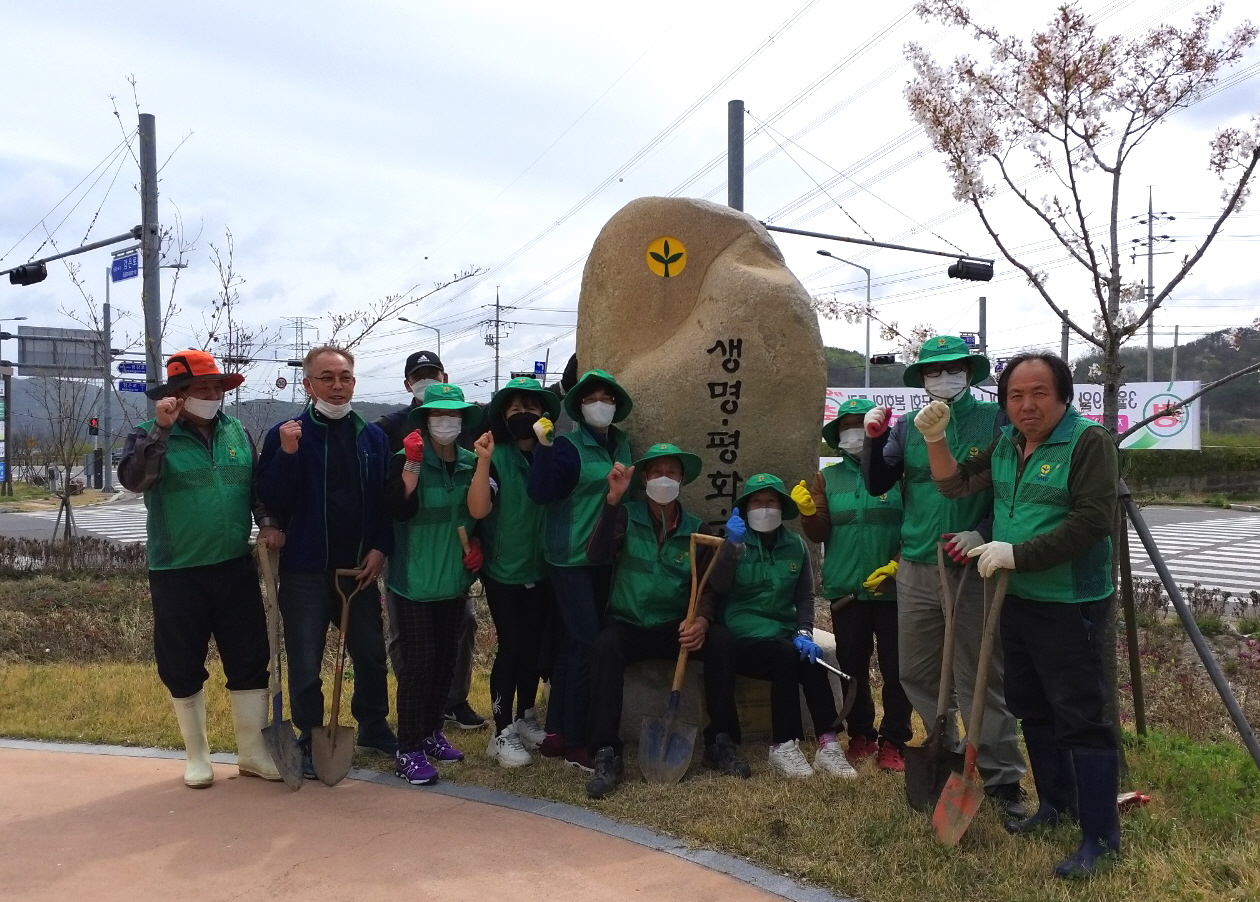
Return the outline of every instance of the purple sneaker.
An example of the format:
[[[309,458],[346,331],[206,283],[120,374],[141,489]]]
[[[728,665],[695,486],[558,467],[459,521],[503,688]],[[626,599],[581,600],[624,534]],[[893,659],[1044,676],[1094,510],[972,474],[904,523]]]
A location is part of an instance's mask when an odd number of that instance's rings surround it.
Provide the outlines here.
[[[425,752],[420,750],[407,753],[397,753],[395,757],[395,775],[406,780],[413,785],[430,785],[436,783],[439,778],[438,770],[429,762]]]
[[[428,757],[438,762],[453,762],[462,761],[465,757],[463,752],[457,749],[450,744],[441,730],[437,730],[422,741],[421,748]]]

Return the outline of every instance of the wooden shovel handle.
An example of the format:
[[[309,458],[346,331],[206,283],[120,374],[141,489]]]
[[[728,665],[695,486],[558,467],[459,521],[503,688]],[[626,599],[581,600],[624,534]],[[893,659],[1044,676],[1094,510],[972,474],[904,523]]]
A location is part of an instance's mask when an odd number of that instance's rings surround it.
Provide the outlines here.
[[[976,758],[983,723],[990,669],[995,639],[1006,594],[1010,570],[1002,569],[999,573],[995,590],[985,622],[984,633],[980,650],[971,712],[967,727],[967,746],[965,754],[964,777],[970,780],[976,769]]]
[[[335,731],[339,721],[339,713],[346,652],[346,636],[349,622],[350,604],[361,588],[357,581],[364,571],[360,568],[336,568],[334,572],[334,584],[342,603],[337,660],[334,677],[333,694],[328,729],[330,734]],[[355,587],[348,597],[343,590],[341,582],[342,578],[352,578],[356,580]]]
[[[693,533],[690,537],[689,555],[691,566],[691,592],[684,622],[686,626],[694,624],[699,598],[718,559],[717,549],[725,542],[720,537],[697,533]],[[716,549],[705,571],[698,584],[696,578],[696,544],[705,544]],[[676,693],[681,690],[689,653],[687,649],[680,645],[680,649],[670,693]]]
[[[469,538],[466,530],[464,526],[461,525],[457,527],[457,531],[462,548],[466,555],[471,549]]]

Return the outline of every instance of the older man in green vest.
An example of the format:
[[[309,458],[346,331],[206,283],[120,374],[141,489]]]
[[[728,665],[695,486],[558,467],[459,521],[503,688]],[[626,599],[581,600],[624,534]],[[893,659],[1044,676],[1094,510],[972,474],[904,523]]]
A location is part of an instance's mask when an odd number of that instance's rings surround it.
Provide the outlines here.
[[[999,569],[1012,570],[1001,620],[1007,700],[1022,725],[1038,794],[1039,808],[1030,818],[1006,824],[1011,833],[1031,833],[1077,815],[1083,837],[1077,851],[1055,867],[1057,877],[1088,877],[1121,849],[1117,797],[1119,758],[1116,732],[1105,711],[1105,624],[1111,615],[1112,529],[1117,498],[1118,458],[1114,441],[1105,428],[1083,417],[1071,405],[1074,384],[1067,364],[1054,354],[1040,353],[1014,357],[1000,377],[997,395],[1011,421],[984,451],[959,463],[945,439],[953,411],[935,401],[918,413],[914,422],[927,444],[932,474],[941,492],[952,498],[992,492],[996,503],[992,541],[969,550],[986,579]]]

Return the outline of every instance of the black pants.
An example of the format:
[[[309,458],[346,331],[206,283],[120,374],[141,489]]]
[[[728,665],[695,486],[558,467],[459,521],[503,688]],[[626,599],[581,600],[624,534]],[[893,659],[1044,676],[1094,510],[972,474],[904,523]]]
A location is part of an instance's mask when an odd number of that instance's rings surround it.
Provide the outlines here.
[[[396,708],[398,723],[399,750],[404,753],[419,750],[422,740],[442,727],[444,704],[451,679],[457,650],[456,646],[465,605],[464,596],[445,600],[418,602],[397,595],[395,607],[398,617],[400,670],[397,676]]]
[[[258,575],[252,556],[245,557],[209,565],[148,572],[154,619],[154,649],[159,678],[174,698],[186,698],[200,691],[209,675],[205,663],[210,639],[213,635],[223,665],[227,688],[232,691],[260,689],[268,687],[269,645]]]
[[[896,602],[891,600],[864,600],[854,599],[833,614],[833,624],[839,668],[854,677],[856,684],[855,701],[845,723],[850,738],[862,736],[873,740],[880,737],[903,748],[912,737],[911,705],[900,681],[898,657],[898,628]],[[877,653],[878,666],[883,682],[881,697],[883,705],[883,717],[877,732],[875,724],[876,711],[870,681],[870,662],[873,653]]]
[[[804,661],[788,639],[734,639],[735,659],[735,673],[771,682],[771,706],[772,740],[774,744],[804,738],[798,698],[803,690],[816,735],[834,730],[839,718],[826,670],[817,665]]]
[[[534,706],[539,682],[539,662],[543,636],[547,629],[553,601],[549,582],[545,580],[531,585],[504,584],[482,574],[481,580],[497,635],[497,650],[488,680],[496,731],[501,731]]]
[[[678,631],[681,620],[648,630],[608,617],[592,645],[590,662],[591,708],[591,737],[589,745],[592,753],[605,746],[612,746],[619,755],[623,746],[620,736],[625,668],[633,663],[651,659],[677,660],[679,650]],[[706,633],[703,647],[688,655],[704,662],[704,692],[710,720],[704,729],[705,744],[714,742],[717,733],[727,733],[737,743],[741,737],[734,698],[733,637],[725,626],[713,623]]]
[[[1104,659],[1103,637],[1106,618],[1111,615],[1112,597],[1085,603],[1038,602],[1008,595],[1001,613],[1001,633],[1005,663],[1005,695],[1012,715],[1030,723],[1052,726],[1057,748],[1117,749],[1117,736],[1105,714]]]

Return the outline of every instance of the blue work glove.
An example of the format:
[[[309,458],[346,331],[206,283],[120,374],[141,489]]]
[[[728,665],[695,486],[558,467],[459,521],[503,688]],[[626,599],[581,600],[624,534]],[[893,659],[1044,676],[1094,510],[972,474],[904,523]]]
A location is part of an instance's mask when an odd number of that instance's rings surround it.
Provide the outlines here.
[[[793,641],[793,645],[800,655],[800,660],[815,664],[822,651],[821,647],[810,638],[803,634],[797,634]]]
[[[738,510],[734,510],[725,525],[726,531],[726,540],[734,544],[742,544],[745,538],[747,527],[745,522],[739,514]]]

